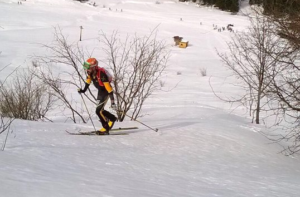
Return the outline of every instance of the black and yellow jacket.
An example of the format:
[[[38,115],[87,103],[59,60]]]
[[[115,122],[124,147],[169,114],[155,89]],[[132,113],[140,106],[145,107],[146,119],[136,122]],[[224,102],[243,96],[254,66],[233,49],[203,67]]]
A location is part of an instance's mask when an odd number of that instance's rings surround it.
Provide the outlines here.
[[[101,68],[97,68],[96,70],[96,74],[91,76],[89,75],[87,75],[86,84],[83,91],[86,91],[91,83],[93,82],[94,86],[98,89],[98,93],[97,100],[101,100],[106,99],[106,98],[109,94],[111,100],[114,100],[113,91],[108,75],[106,73],[105,69]]]

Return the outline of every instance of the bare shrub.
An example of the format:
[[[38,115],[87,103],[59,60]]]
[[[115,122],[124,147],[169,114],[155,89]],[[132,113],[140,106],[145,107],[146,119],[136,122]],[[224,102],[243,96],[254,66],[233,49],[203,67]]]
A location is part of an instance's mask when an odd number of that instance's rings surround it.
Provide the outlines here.
[[[86,75],[82,67],[82,63],[85,59],[83,50],[76,44],[69,44],[66,38],[62,33],[61,29],[58,27],[54,29],[54,42],[50,45],[42,45],[42,47],[46,48],[51,55],[43,56],[35,56],[35,60],[32,65],[34,69],[32,73],[42,81],[46,85],[51,88],[54,96],[62,103],[60,108],[63,113],[67,108],[71,113],[71,117],[69,117],[75,124],[78,120],[78,116],[82,122],[87,123],[77,105],[74,101],[69,91],[73,89],[73,91],[84,86]],[[95,104],[95,97],[89,89],[84,96],[89,100]]]
[[[15,119],[9,118],[5,118],[0,115],[0,134],[5,133],[3,132],[7,131],[6,136],[6,137],[3,143],[2,148],[1,150],[4,151],[8,137],[8,136],[11,131],[11,125],[14,120]]]
[[[1,114],[0,116],[0,134],[1,134],[7,130],[9,130],[12,123],[14,119],[10,118],[4,118]]]
[[[113,72],[115,79],[113,82],[115,94],[117,95],[117,101],[118,111],[123,112],[118,114],[119,121],[122,121],[125,117],[127,113],[131,108],[133,112],[131,118],[136,120],[146,99],[155,91],[159,89],[159,80],[162,73],[166,68],[169,56],[169,51],[167,46],[164,41],[160,41],[156,38],[157,34],[153,31],[147,36],[138,37],[137,35],[131,37],[127,36],[125,40],[120,40],[118,37],[118,32],[113,32],[111,36],[108,36],[102,33],[100,42],[101,40],[104,45],[103,49],[107,56],[106,63],[107,61],[108,66]]]
[[[0,110],[0,134],[5,133],[3,132],[7,131],[7,135],[2,147],[2,151],[4,150],[7,138],[10,131],[10,127],[12,123],[15,120],[12,118],[4,118]],[[1,91],[5,83],[6,79],[4,81],[0,81],[0,89]],[[5,67],[0,69],[0,73],[5,69],[8,65],[6,66]]]
[[[128,36],[124,43],[116,37],[118,33],[114,32],[111,37],[102,34],[104,45],[103,51],[108,55],[106,59],[108,66],[113,73],[114,79],[113,83],[119,113],[118,117],[121,122],[124,119],[128,110],[133,109],[132,119],[137,118],[144,102],[155,90],[159,89],[159,78],[166,67],[169,54],[167,47],[163,42],[156,39],[156,35],[152,32],[149,36],[141,37],[134,36],[131,40]],[[83,87],[86,78],[86,74],[82,67],[82,63],[86,59],[83,50],[75,44],[69,44],[59,28],[55,28],[55,42],[50,45],[42,45],[49,50],[51,55],[48,56],[36,57],[38,61],[33,64],[35,68],[35,75],[51,88],[55,94],[54,94],[63,104],[64,109],[69,109],[72,114],[71,119],[76,123],[78,116],[83,122],[87,122],[83,117],[81,112],[77,110],[76,104],[71,96],[67,92],[71,89],[77,89]],[[83,95],[94,103],[96,99],[90,89]],[[55,72],[54,68],[59,66],[64,72]],[[91,55],[87,55],[89,58]]]
[[[51,108],[54,102],[53,95],[48,91],[47,86],[37,81],[33,74],[23,70],[21,71],[16,71],[15,75],[13,76],[10,85],[3,85],[0,90],[0,111],[2,116],[12,118],[30,120],[37,120],[41,118],[46,116],[46,114]]]

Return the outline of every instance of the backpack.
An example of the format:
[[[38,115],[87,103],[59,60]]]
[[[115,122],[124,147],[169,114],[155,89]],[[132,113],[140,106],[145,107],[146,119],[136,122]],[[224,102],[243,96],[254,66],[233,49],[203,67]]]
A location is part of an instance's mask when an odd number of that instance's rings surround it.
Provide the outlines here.
[[[107,69],[103,68],[104,70],[104,71],[108,77],[109,82],[113,81],[113,76]]]
[[[113,81],[112,73],[111,75],[110,73],[107,69],[100,67],[99,66],[98,71],[101,71],[97,73],[97,77],[99,85],[102,86],[103,86],[103,83],[100,78],[100,72],[102,72],[106,74],[108,78],[109,83],[110,82]]]

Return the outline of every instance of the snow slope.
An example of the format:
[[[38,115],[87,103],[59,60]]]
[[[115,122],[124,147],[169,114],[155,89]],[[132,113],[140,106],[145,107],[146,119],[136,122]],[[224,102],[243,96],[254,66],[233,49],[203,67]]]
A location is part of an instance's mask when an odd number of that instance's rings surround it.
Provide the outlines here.
[[[232,113],[228,113],[231,107],[216,98],[209,87],[209,78],[219,94],[234,95],[241,91],[236,86],[224,83],[230,73],[222,65],[216,54],[216,48],[220,51],[226,51],[226,43],[232,34],[228,31],[218,32],[212,26],[224,27],[229,23],[233,24],[236,31],[244,30],[248,23],[247,17],[235,15],[205,7],[199,7],[191,3],[180,3],[176,1],[148,0],[124,1],[118,0],[95,0],[97,7],[69,0],[25,0],[20,6],[16,0],[0,0],[0,66],[9,64],[9,68],[0,73],[1,80],[17,66],[26,67],[30,65],[32,55],[48,53],[40,48],[40,44],[52,43],[53,37],[53,26],[60,26],[71,42],[76,42],[79,38],[79,27],[83,26],[83,40],[80,44],[88,49],[95,49],[94,56],[100,60],[104,59],[98,43],[99,30],[108,34],[117,29],[123,35],[137,33],[142,35],[147,34],[158,25],[158,37],[167,41],[172,52],[170,64],[163,77],[165,91],[155,93],[145,104],[141,121],[154,128],[158,128],[160,132],[155,132],[138,123],[127,120],[121,123],[116,123],[115,127],[138,126],[139,130],[121,131],[130,135],[110,136],[69,136],[64,130],[80,127],[84,130],[92,130],[91,124],[73,124],[55,110],[50,116],[55,122],[35,122],[20,120],[15,120],[4,151],[0,152],[0,196],[15,197],[79,197],[83,196],[124,197],[140,196],[155,197],[180,197],[184,196],[203,197],[213,196],[230,197],[268,196],[277,197],[299,197],[300,171],[298,155],[287,157],[278,153],[283,149],[279,144],[273,144],[260,133],[268,131],[263,126],[251,124],[243,108],[238,108]],[[175,35],[183,36],[190,44],[189,48],[183,49],[175,47],[172,40]],[[70,90],[70,94],[79,102],[81,98],[75,90]],[[208,76],[202,77],[199,69],[206,69]],[[7,134],[0,134],[0,144],[2,145]],[[100,128],[100,124],[93,114],[95,125]],[[89,110],[94,112],[94,106],[88,102]]]

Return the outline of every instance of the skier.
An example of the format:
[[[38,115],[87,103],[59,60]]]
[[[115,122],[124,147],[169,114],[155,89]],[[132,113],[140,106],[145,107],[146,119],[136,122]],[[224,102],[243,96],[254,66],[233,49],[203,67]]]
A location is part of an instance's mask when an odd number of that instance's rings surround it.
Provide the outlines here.
[[[98,94],[97,99],[98,103],[96,109],[96,113],[99,118],[101,123],[103,127],[99,130],[97,132],[98,135],[107,135],[109,134],[109,130],[113,127],[114,124],[117,119],[114,115],[104,109],[104,107],[109,97],[111,101],[111,105],[112,109],[116,110],[116,106],[114,102],[114,98],[112,86],[110,85],[111,77],[110,75],[104,68],[98,67],[98,61],[94,58],[89,58],[83,65],[84,68],[87,72],[87,78],[86,80],[84,89],[78,89],[78,93],[85,93],[89,86],[92,81],[94,85],[98,90]]]

